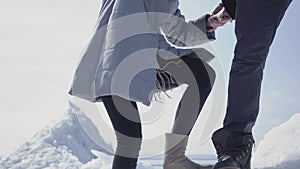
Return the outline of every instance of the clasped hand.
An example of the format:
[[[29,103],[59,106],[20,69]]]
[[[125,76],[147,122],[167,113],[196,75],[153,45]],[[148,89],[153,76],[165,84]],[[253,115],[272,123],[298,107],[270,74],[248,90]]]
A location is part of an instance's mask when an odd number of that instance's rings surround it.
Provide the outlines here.
[[[218,5],[214,10],[212,14],[208,19],[208,21],[209,25],[213,28],[208,29],[208,32],[212,32],[216,30],[219,27],[225,25],[228,21],[232,21],[232,19],[229,14],[222,5]]]

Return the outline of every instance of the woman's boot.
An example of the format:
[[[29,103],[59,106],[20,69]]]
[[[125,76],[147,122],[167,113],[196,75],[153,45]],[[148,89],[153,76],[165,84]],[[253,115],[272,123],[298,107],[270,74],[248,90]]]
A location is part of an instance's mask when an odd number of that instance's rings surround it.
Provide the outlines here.
[[[189,136],[176,134],[167,133],[166,136],[165,152],[163,165],[163,169],[212,169],[212,166],[203,166],[192,161],[188,158],[185,155],[186,148],[188,143],[188,140]]]

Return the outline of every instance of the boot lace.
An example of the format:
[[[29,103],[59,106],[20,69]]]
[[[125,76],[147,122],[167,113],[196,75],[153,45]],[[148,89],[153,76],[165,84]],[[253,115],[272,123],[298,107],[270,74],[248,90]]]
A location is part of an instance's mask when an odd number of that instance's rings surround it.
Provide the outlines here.
[[[253,144],[254,146],[254,139],[252,137],[248,137],[246,141],[247,143],[243,145],[237,147],[231,148],[227,148],[222,150],[218,152],[218,161],[223,161],[229,158],[233,158],[234,160],[239,161],[243,159],[248,156],[250,152],[251,154],[252,149]]]

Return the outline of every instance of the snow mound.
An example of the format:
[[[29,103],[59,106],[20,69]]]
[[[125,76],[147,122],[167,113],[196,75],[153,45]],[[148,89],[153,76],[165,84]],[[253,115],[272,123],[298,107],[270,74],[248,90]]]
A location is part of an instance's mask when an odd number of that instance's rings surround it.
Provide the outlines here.
[[[113,157],[108,155],[107,148],[112,150],[112,146],[106,142],[99,134],[96,138],[97,144],[89,137],[81,126],[82,123],[87,126],[95,133],[99,133],[97,129],[91,120],[84,115],[77,106],[70,102],[70,107],[64,119],[50,127],[48,127],[35,134],[32,139],[21,146],[8,156],[0,158],[0,169],[23,169],[27,168],[34,169],[77,169],[81,168],[85,169],[102,168],[111,164]],[[152,169],[152,167],[145,162],[139,162],[138,166],[141,169]],[[107,149],[103,149],[104,146]]]
[[[286,122],[279,126],[274,128],[265,135],[264,139],[260,142],[256,151],[253,157],[253,167],[257,169],[299,169],[300,163],[300,113],[297,113]]]

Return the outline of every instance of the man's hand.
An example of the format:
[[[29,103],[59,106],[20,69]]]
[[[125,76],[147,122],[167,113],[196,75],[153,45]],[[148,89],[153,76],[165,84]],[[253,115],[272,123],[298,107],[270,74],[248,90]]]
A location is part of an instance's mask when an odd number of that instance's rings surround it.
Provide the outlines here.
[[[208,19],[208,22],[212,28],[208,30],[208,32],[212,32],[216,30],[219,27],[225,25],[228,21],[232,21],[232,19],[228,13],[222,5],[218,5],[214,10],[212,14]]]

